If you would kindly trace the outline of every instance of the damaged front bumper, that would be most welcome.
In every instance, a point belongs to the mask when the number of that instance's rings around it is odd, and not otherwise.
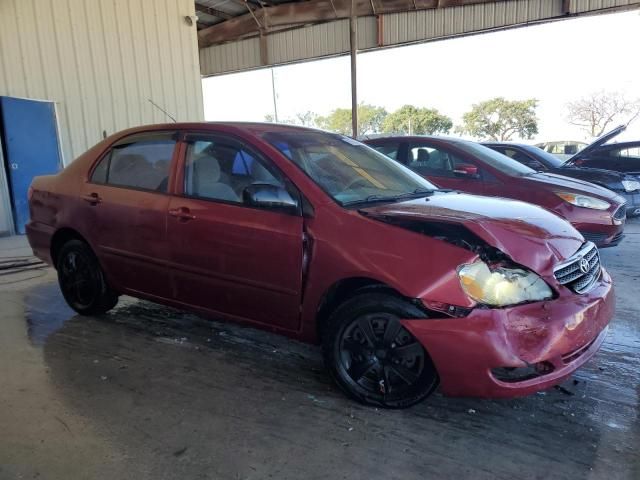
[[[615,301],[611,278],[603,268],[600,279],[587,294],[578,295],[565,288],[556,299],[500,309],[476,308],[463,318],[419,319],[402,320],[403,325],[422,343],[431,357],[440,376],[442,393],[452,396],[469,396],[494,398],[524,396],[560,383],[591,358],[605,339],[608,325],[614,315]]]

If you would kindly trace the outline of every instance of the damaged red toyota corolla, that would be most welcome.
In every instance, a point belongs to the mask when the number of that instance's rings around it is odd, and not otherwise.
[[[440,384],[444,394],[495,397],[523,395],[557,384],[590,358],[601,345],[615,306],[610,276],[600,265],[598,251],[567,222],[541,208],[521,202],[437,190],[432,184],[381,154],[346,137],[303,128],[260,124],[174,124],[138,128],[115,134],[89,150],[58,175],[37,178],[32,185],[28,236],[35,253],[57,267],[62,293],[70,305],[81,314],[101,314],[114,307],[122,293],[226,319],[248,323],[311,342],[321,341],[327,366],[340,388],[359,401],[388,407],[406,407],[427,397]]]

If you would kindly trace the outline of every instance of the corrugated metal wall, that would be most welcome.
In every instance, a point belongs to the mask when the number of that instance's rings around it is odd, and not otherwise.
[[[375,17],[362,17],[358,19],[358,50],[367,50],[466,34],[542,21],[567,18],[563,10],[563,0],[503,0],[495,2],[474,4],[463,6],[380,15],[382,44],[378,45],[378,25]],[[338,20],[320,24],[267,35],[267,51],[268,65],[274,65],[349,53],[349,20]],[[201,72],[205,76],[262,67],[259,50],[259,42],[257,38],[208,47],[200,51]],[[640,5],[640,0],[571,0],[569,6],[570,12],[576,14],[596,13],[610,8]]]
[[[593,10],[629,6],[638,3],[637,1],[633,0],[581,0],[579,1],[573,1],[570,7],[571,13],[578,13],[587,12]]]
[[[188,26],[183,17],[194,15],[194,0],[0,0],[0,95],[56,101],[64,159],[67,163],[103,138],[103,131],[110,133],[135,125],[171,121],[150,103],[151,99],[179,120],[204,120],[201,83],[195,26]]]

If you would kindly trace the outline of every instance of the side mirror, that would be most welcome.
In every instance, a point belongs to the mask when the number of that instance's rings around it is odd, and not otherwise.
[[[292,213],[299,212],[299,204],[297,200],[292,197],[286,189],[280,186],[267,183],[255,183],[246,187],[243,191],[243,203],[250,206],[280,210]]]
[[[453,171],[454,174],[458,176],[477,178],[478,176],[478,167],[474,165],[468,164],[459,164]]]

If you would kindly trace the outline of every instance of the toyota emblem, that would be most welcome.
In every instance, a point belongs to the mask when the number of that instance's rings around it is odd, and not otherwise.
[[[584,274],[586,274],[588,273],[590,269],[590,265],[588,260],[585,258],[581,258],[579,262],[579,267],[580,271]]]

